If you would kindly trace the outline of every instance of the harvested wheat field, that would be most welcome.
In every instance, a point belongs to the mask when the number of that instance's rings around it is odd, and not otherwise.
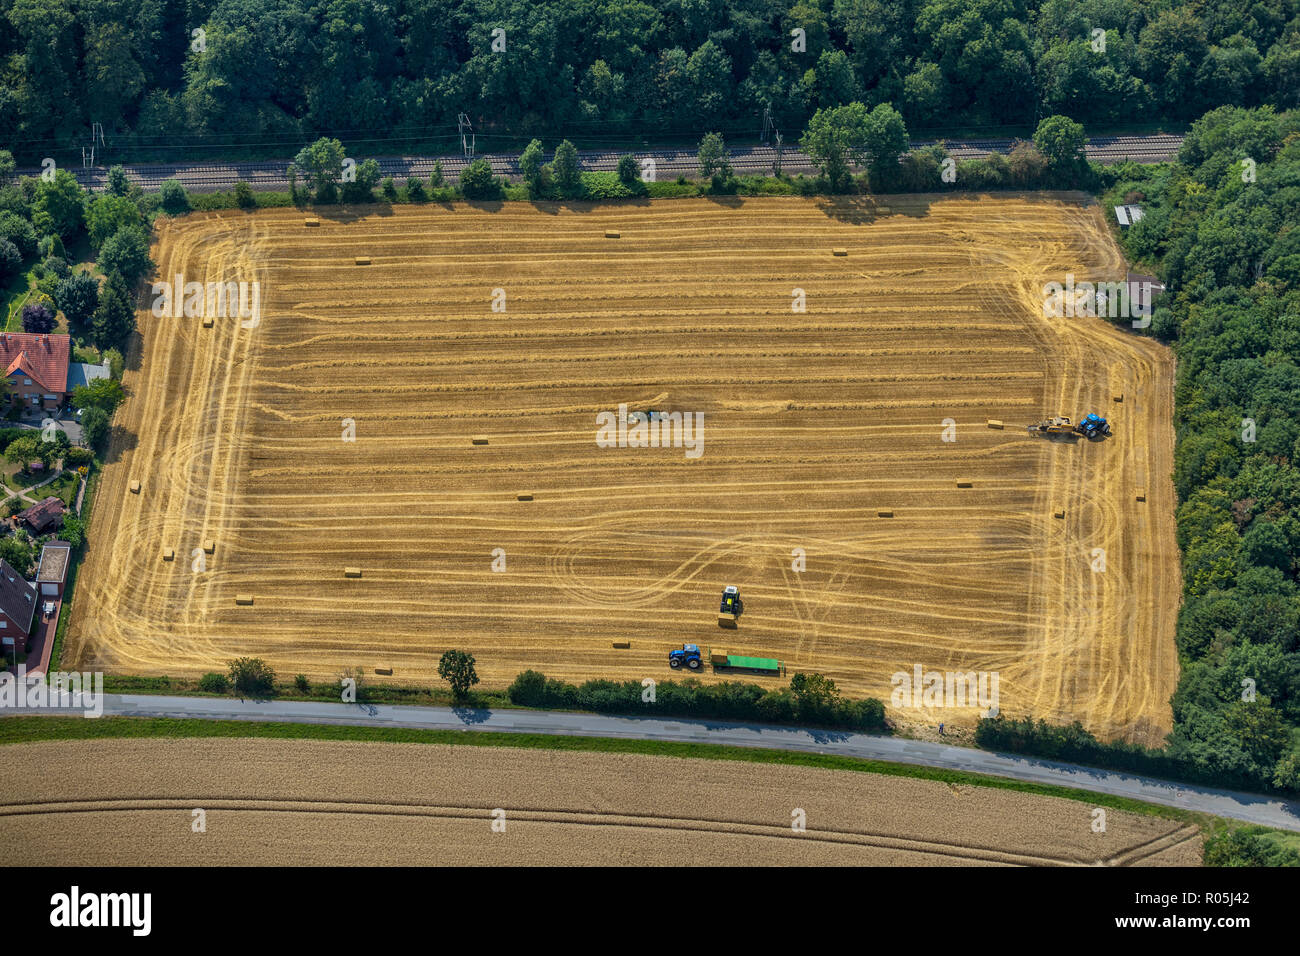
[[[8,771],[0,785],[0,854],[9,865],[419,864],[666,865],[999,865],[1196,865],[1200,859],[1201,832],[1193,825],[1119,810],[1105,811],[1104,832],[1093,832],[1094,808],[1089,803],[995,789],[855,772],[652,756],[430,745],[248,739],[132,739],[20,744],[3,748]],[[206,811],[206,832],[193,832],[195,808]],[[805,833],[794,832],[795,810],[804,811]]]
[[[403,206],[353,215],[327,210],[312,230],[297,210],[201,214],[163,223],[153,254],[163,279],[261,282],[261,314],[253,320],[139,316],[144,351],[133,352],[67,640],[68,662],[118,673],[196,675],[243,654],[266,658],[281,674],[333,678],[345,667],[392,668],[392,683],[435,682],[437,657],[450,646],[472,651],[485,686],[503,686],[526,667],[567,679],[668,677],[667,650],[686,641],[828,674],[844,691],[889,699],[891,674],[924,669],[997,672],[1003,713],[1080,721],[1100,735],[1156,744],[1170,728],[1179,583],[1172,481],[1172,360],[1167,349],[1094,318],[1043,318],[1044,283],[1123,278],[1125,266],[1097,207],[1055,198],[890,198],[887,214],[868,200],[747,199],[604,205]],[[598,414],[629,409],[703,414],[700,446],[598,447]],[[1111,419],[1115,435],[1103,442],[1052,442],[1027,435],[1028,422],[1095,411]],[[738,630],[720,630],[716,615],[723,585],[738,585],[746,606]],[[970,722],[975,707],[924,716]]]

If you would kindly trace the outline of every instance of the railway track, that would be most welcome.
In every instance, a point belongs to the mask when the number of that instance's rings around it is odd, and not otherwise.
[[[137,164],[125,166],[128,178],[146,191],[157,191],[166,179],[176,178],[191,192],[210,192],[230,189],[240,180],[257,189],[287,189],[289,159],[276,160],[228,163]],[[1123,162],[1152,163],[1170,161],[1175,157],[1183,139],[1180,135],[1163,133],[1140,136],[1100,136],[1090,138],[1086,146],[1087,158],[1106,164]],[[400,182],[412,176],[427,180],[432,173],[436,162],[441,162],[444,176],[454,182],[469,160],[464,155],[375,157],[382,175]],[[653,160],[657,180],[698,175],[696,154],[692,149],[656,149],[634,153],[638,161]],[[771,173],[778,156],[773,146],[741,146],[730,149],[731,164],[739,173]],[[959,160],[983,158],[993,153],[1008,153],[1015,140],[1001,138],[943,142],[951,156]],[[579,151],[581,167],[591,171],[614,171],[621,153],[608,150]],[[809,156],[793,148],[781,151],[781,169],[788,173],[812,173],[817,169]],[[519,180],[518,155],[513,153],[483,153],[497,175]],[[82,187],[98,192],[106,187],[108,167],[72,168]],[[913,140],[912,148],[928,147],[939,141]],[[39,168],[19,169],[19,175],[39,175]]]

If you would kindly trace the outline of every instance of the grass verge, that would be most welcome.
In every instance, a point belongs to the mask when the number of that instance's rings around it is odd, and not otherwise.
[[[88,545],[84,540],[80,547],[74,550],[69,562],[68,576],[65,586],[59,620],[50,656],[47,672],[51,673],[60,670],[60,666],[65,634],[71,617],[76,582]],[[100,469],[95,467],[88,476],[81,516],[84,528],[89,528],[89,521],[93,507],[94,496],[100,476]]]
[[[475,708],[501,708],[526,709],[512,703],[505,689],[496,690],[472,691],[466,701],[457,701],[449,688],[433,686],[389,686],[381,684],[360,683],[357,688],[358,702],[370,704],[398,704],[428,706],[467,706]],[[118,694],[146,694],[235,699],[235,692],[214,693],[201,690],[199,678],[106,674],[104,678],[104,692]],[[313,682],[305,692],[292,681],[276,681],[274,699],[284,701],[310,701],[337,703],[341,701],[339,685],[335,682]]]

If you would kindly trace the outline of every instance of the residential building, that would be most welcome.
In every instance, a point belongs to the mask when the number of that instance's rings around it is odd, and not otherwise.
[[[110,367],[106,364],[94,364],[71,362],[69,366],[66,388],[69,398],[77,387],[88,385],[97,380],[110,378]]]
[[[70,563],[71,547],[69,542],[54,540],[43,545],[35,582],[42,598],[62,598]]]
[[[0,649],[6,654],[24,652],[32,630],[37,604],[37,592],[35,587],[29,583],[11,566],[0,558]]]
[[[68,397],[68,377],[71,348],[69,336],[58,334],[0,333],[0,363],[5,367],[6,389],[10,403],[19,403],[26,413],[57,410]]]

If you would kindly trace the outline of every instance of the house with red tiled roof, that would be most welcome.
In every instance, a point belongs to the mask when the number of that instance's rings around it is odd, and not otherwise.
[[[58,408],[68,396],[68,378],[71,350],[70,336],[63,334],[0,333],[0,363],[5,369],[9,401],[19,403],[25,411],[39,410],[50,411]]]
[[[0,333],[0,365],[4,365],[8,403],[19,405],[27,415],[54,411],[70,398],[74,389],[110,375],[108,365],[94,365],[71,362],[71,338],[65,334]]]

